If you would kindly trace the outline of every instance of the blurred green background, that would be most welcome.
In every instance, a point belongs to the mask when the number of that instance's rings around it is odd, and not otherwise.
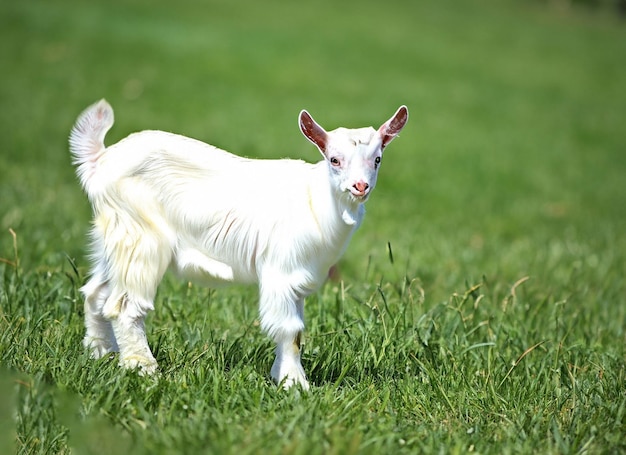
[[[493,258],[492,245],[515,247],[528,241],[543,250],[555,236],[589,240],[615,237],[624,226],[626,205],[621,204],[624,187],[624,64],[623,23],[594,11],[565,10],[538,2],[461,2],[451,5],[428,2],[328,2],[94,2],[9,2],[2,7],[1,160],[2,255],[11,255],[9,227],[19,234],[23,264],[56,263],[59,250],[79,258],[89,209],[76,184],[67,151],[67,134],[78,113],[91,102],[106,96],[116,111],[117,123],[107,139],[110,144],[133,131],[149,128],[176,131],[246,156],[320,159],[295,127],[297,112],[307,107],[325,127],[379,125],[401,104],[408,104],[412,122],[387,155],[376,197],[372,198],[362,236],[384,246],[388,240],[415,258],[414,267],[447,252],[427,250],[438,243],[458,252]]]
[[[97,2],[11,2],[2,6],[1,83],[0,240],[2,256],[11,256],[10,227],[19,235],[23,265],[52,264],[62,261],[61,252],[80,258],[89,207],[76,184],[67,151],[67,134],[78,113],[91,102],[106,96],[116,111],[117,123],[108,138],[109,144],[140,128],[162,129],[185,134],[246,156],[302,158],[311,161],[319,158],[298,132],[295,116],[305,107],[326,127],[378,125],[402,103],[410,106],[410,125],[387,154],[376,196],[368,206],[370,214],[360,234],[367,256],[390,240],[412,265],[437,274],[428,264],[445,254],[478,277],[488,270],[476,270],[476,264],[506,265],[519,248],[545,250],[555,237],[589,243],[618,240],[625,218],[624,191],[624,24],[597,11],[566,10],[538,2],[460,2],[451,5],[431,2],[328,2]],[[515,258],[511,273],[528,272],[534,257]]]

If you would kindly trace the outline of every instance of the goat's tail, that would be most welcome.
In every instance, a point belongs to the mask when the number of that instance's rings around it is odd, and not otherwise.
[[[81,113],[76,122],[71,132],[69,140],[70,150],[73,157],[73,162],[77,167],[77,174],[85,191],[89,194],[90,181],[94,175],[97,167],[98,160],[105,151],[104,139],[106,134],[113,124],[114,120],[113,108],[103,99],[98,102],[90,106]]]

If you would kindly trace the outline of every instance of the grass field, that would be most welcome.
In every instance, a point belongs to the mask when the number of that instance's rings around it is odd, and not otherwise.
[[[626,453],[626,24],[606,12],[550,6],[567,2],[462,1],[454,2],[348,0],[340,2],[115,1],[33,0],[0,3],[0,388],[0,453],[40,454],[89,453],[181,454],[214,453],[348,454],[353,453]],[[324,127],[379,125],[402,103],[410,107],[409,125],[388,150],[364,222],[339,266],[340,276],[307,301],[304,364],[313,386],[309,393],[277,390],[269,378],[273,346],[258,328],[255,288],[204,289],[166,277],[149,320],[149,340],[162,369],[159,377],[145,378],[117,369],[117,359],[90,360],[82,348],[82,301],[78,291],[88,272],[85,246],[91,211],[70,163],[66,137],[79,111],[104,96],[116,110],[116,123],[107,140],[109,144],[136,130],[151,128],[186,134],[245,156],[319,160],[316,150],[299,133],[296,121],[299,110],[306,107]]]

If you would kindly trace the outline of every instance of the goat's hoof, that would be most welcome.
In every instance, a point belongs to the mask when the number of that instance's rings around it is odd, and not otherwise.
[[[117,346],[108,339],[104,338],[85,337],[83,341],[83,346],[89,351],[91,358],[95,359],[99,359],[111,353],[118,351]]]
[[[308,381],[304,378],[296,378],[287,377],[280,381],[279,385],[281,385],[284,390],[288,390],[299,386],[303,390],[307,391],[310,389],[310,385]]]
[[[277,384],[285,390],[298,386],[303,390],[309,390],[310,386],[303,369],[300,365],[294,366],[286,372],[282,371],[278,372],[276,367],[272,369],[272,377]]]
[[[131,355],[120,359],[120,364],[123,368],[137,370],[138,374],[142,376],[150,376],[155,374],[157,370],[158,365],[155,359],[139,355]]]

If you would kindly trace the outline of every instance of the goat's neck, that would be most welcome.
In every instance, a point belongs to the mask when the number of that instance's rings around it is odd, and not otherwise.
[[[345,233],[349,234],[359,226],[364,212],[364,208],[362,204],[355,201],[345,192],[341,192],[333,186],[328,172],[328,165],[323,161],[314,166],[313,173],[313,177],[309,185],[310,208],[320,227],[324,227],[331,230],[337,234]]]

